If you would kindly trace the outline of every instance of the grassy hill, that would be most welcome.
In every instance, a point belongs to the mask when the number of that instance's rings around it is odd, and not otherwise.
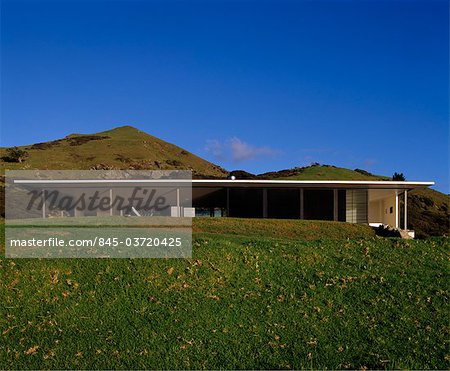
[[[418,189],[410,192],[408,197],[409,203],[408,209],[409,211],[409,228],[415,230],[417,237],[440,236],[450,236],[450,217],[449,196],[432,189]]]
[[[193,175],[211,177],[222,177],[227,174],[225,170],[181,148],[157,138],[130,126],[125,126],[93,134],[72,134],[57,140],[19,147],[28,153],[23,163],[0,162],[0,168],[17,169],[76,169],[80,170],[89,169],[134,169],[138,170],[145,169],[176,169],[193,170]],[[4,157],[6,153],[6,148],[0,148],[0,157]]]
[[[392,180],[388,177],[384,176],[374,175],[366,171],[359,169],[352,170],[330,165],[322,165],[316,164],[310,166],[300,167],[278,171],[264,173],[258,175],[258,178],[265,179],[296,180]]]
[[[193,259],[0,259],[0,324],[1,330],[0,367],[6,369],[449,369],[447,340],[448,324],[449,273],[447,240],[442,238],[408,241],[367,236],[356,238],[305,240],[297,235],[297,226],[308,222],[298,221],[290,226],[280,220],[272,222],[266,231],[253,224],[241,224],[239,234],[229,234],[235,229],[236,219],[217,220],[205,219],[194,223]],[[277,229],[285,230],[288,238],[276,238]],[[335,229],[346,228],[345,224],[329,223]]]

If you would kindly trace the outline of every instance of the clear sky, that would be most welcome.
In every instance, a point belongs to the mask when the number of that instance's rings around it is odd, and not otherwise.
[[[2,1],[1,17],[2,79],[1,146],[28,144],[59,138],[73,132],[92,133],[123,125],[131,125],[189,150],[230,170],[241,169],[256,173],[318,162],[351,168],[362,168],[377,174],[390,175],[395,171],[404,173],[409,180],[436,180],[438,190],[449,193],[449,1],[236,1],[65,1]]]

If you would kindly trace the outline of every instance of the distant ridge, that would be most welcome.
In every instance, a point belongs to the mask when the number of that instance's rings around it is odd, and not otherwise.
[[[229,173],[239,179],[268,179],[291,180],[392,180],[389,177],[372,174],[364,170],[358,169],[352,170],[331,165],[323,165],[316,163],[309,166],[299,167],[294,168],[268,172],[260,174],[252,174],[243,170],[236,170]]]

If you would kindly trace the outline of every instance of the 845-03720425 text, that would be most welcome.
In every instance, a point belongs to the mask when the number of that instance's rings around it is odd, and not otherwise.
[[[122,239],[118,237],[95,237],[88,239],[71,239],[67,240],[56,237],[52,237],[44,239],[31,238],[27,239],[18,239],[10,240],[9,243],[10,247],[79,247],[93,247],[97,246],[102,247],[116,247],[121,246],[140,247],[177,247],[181,246],[183,241],[181,237],[128,237]]]

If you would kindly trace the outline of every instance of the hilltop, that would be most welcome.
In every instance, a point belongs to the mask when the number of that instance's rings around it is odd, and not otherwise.
[[[225,170],[195,155],[184,149],[141,131],[131,126],[123,126],[110,130],[92,134],[71,134],[61,139],[17,147],[20,149],[26,151],[27,155],[23,163],[0,162],[1,168],[16,169],[75,169],[79,170],[98,169],[133,169],[137,170],[152,169],[172,170],[177,169],[192,170],[194,176],[213,177],[222,177],[227,175]],[[0,157],[4,157],[6,153],[6,148],[0,148]]]
[[[316,163],[309,166],[299,167],[263,173],[257,175],[241,170],[232,171],[231,174],[236,176],[237,179],[262,179],[295,180],[392,180],[388,177],[379,175],[375,175],[361,169],[352,170],[332,165],[323,165]]]

